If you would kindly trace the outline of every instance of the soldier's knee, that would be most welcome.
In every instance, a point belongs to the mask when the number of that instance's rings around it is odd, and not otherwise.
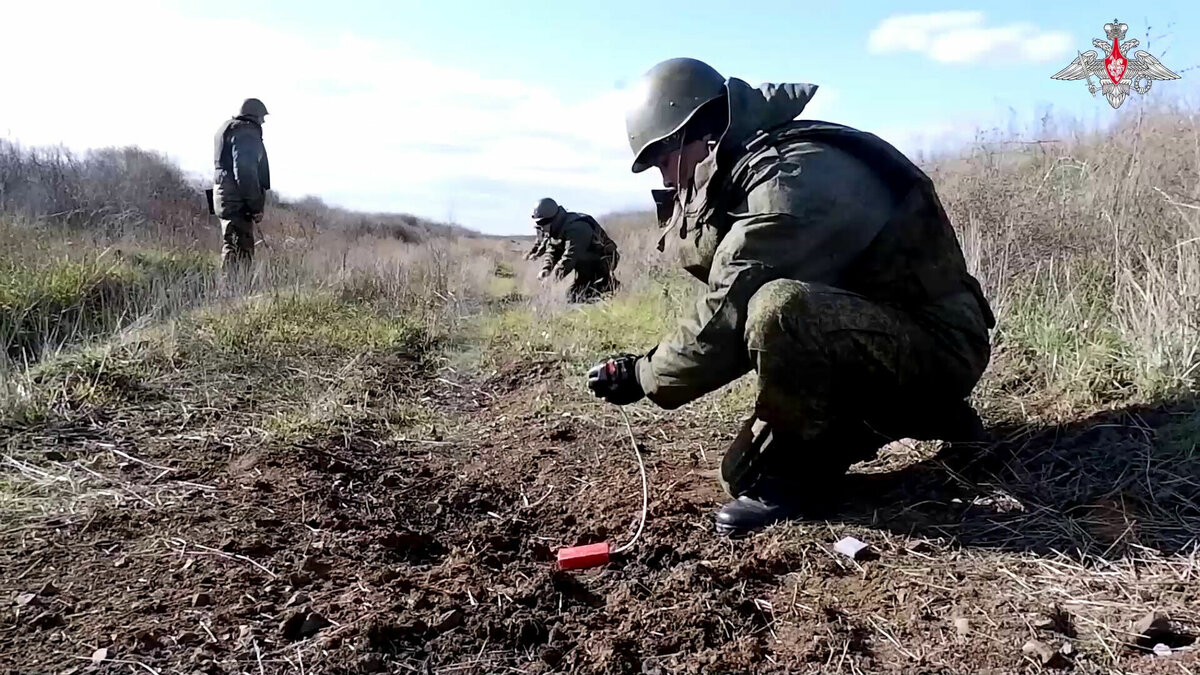
[[[803,323],[802,317],[807,312],[820,292],[820,287],[812,284],[791,280],[774,280],[763,285],[751,298],[748,304],[745,334],[747,345],[750,349],[762,350],[786,336],[795,337],[786,328],[787,324]]]

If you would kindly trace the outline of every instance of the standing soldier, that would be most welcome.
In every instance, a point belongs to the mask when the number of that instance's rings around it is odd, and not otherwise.
[[[227,274],[240,274],[248,270],[253,259],[255,240],[254,225],[262,221],[265,204],[266,191],[270,189],[269,161],[262,139],[262,126],[268,113],[264,104],[257,98],[248,98],[243,102],[237,115],[223,123],[215,135],[213,209],[221,221],[223,241],[222,252],[222,270]]]
[[[636,173],[657,166],[671,195],[660,251],[669,246],[681,265],[706,285],[705,292],[676,330],[643,355],[617,354],[588,372],[588,384],[596,395],[621,406],[646,397],[662,408],[675,409],[756,370],[758,391],[754,411],[726,452],[720,470],[722,486],[733,499],[716,513],[717,531],[733,535],[804,513],[854,463],[869,457],[889,441],[904,437],[969,442],[983,438],[982,423],[966,400],[990,360],[989,330],[996,324],[977,280],[969,274],[956,235],[928,177],[890,145],[871,134],[827,122],[795,120],[818,88],[808,84],[766,84],[756,89],[695,59],[670,59],[649,69],[642,83],[643,99],[629,110],[626,124]]]
[[[598,299],[602,294],[614,292],[619,284],[612,275],[620,258],[616,245],[594,218],[586,214],[567,211],[551,198],[543,198],[536,205],[531,217],[544,238],[542,249],[545,259],[537,279],[544,279],[552,274],[559,280],[574,272],[574,280],[568,292],[568,303],[589,302]]]

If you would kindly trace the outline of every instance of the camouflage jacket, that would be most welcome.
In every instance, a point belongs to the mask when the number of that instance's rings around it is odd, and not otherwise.
[[[730,112],[730,125],[706,159],[697,166],[693,184],[668,207],[658,193],[659,214],[669,213],[659,250],[670,248],[680,265],[708,287],[675,331],[638,361],[637,379],[650,400],[667,409],[681,406],[740,377],[753,367],[743,338],[750,299],[762,285],[779,278],[836,286],[906,310],[946,337],[948,356],[987,339],[994,320],[975,279],[968,274],[958,242],[928,178],[899,152],[873,135],[834,124],[794,120],[817,90],[813,84],[764,85],[757,89],[733,77],[726,82]]]
[[[214,210],[221,219],[229,219],[243,217],[262,212],[265,207],[266,191],[270,189],[270,175],[268,158],[262,139],[262,128],[256,123],[244,118],[232,118],[221,125],[214,138]]]
[[[540,226],[535,225],[536,234],[536,238],[531,248],[525,256],[527,260],[533,260],[540,257],[546,253],[548,240],[545,229]]]
[[[557,278],[564,278],[580,266],[598,262],[611,257],[616,248],[615,244],[603,229],[591,216],[563,210],[546,228],[545,234],[543,271],[554,274]]]

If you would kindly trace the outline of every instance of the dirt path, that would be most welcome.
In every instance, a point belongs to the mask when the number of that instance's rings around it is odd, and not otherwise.
[[[0,666],[7,672],[283,673],[706,672],[1037,672],[1046,664],[1082,672],[1185,672],[1200,667],[1192,642],[1200,607],[1191,551],[1154,549],[1106,564],[1066,551],[1038,550],[1018,529],[1046,526],[1020,495],[980,502],[984,487],[943,463],[925,462],[891,474],[863,474],[852,483],[856,499],[832,507],[830,520],[791,524],[740,541],[714,537],[710,513],[721,502],[712,473],[733,429],[696,408],[669,417],[647,405],[629,408],[651,480],[650,516],[639,545],[604,568],[570,573],[553,571],[554,551],[562,545],[629,539],[640,502],[638,476],[619,415],[564,385],[555,363],[481,379],[403,371],[381,384],[428,408],[436,421],[419,438],[365,422],[285,447],[260,443],[234,420],[179,413],[170,397],[149,397],[70,426],[19,429],[8,438],[6,455],[27,465],[23,476],[67,465],[103,476],[109,493],[92,495],[85,508],[4,526],[1,557]],[[1136,648],[1130,624],[1154,607],[1170,610],[1174,622],[1163,641],[1184,649],[1161,659]],[[872,544],[874,559],[856,562],[833,553],[830,544],[848,534]],[[1046,444],[1027,434],[1014,441],[1027,454]],[[1045,656],[1021,648],[1032,639],[1055,651]],[[1089,527],[1121,526],[1092,518]]]

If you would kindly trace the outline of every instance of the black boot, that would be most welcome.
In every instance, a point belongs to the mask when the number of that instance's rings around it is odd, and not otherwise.
[[[846,464],[822,465],[814,463],[809,473],[802,478],[791,477],[763,476],[750,487],[717,510],[714,517],[717,534],[729,536],[747,533],[760,529],[779,521],[799,518],[822,517],[837,503],[840,489],[846,478]]]
[[[794,501],[765,496],[761,496],[752,493],[742,495],[722,506],[715,514],[716,533],[726,536],[733,536],[758,530],[776,522],[794,517],[801,513],[800,505]]]
[[[849,466],[873,454],[881,444],[874,443],[866,427],[861,425],[843,426],[823,440],[806,443],[754,417],[746,421],[722,460],[721,484],[732,499],[714,514],[718,534],[731,535],[754,531],[778,521],[818,510],[834,498]]]

